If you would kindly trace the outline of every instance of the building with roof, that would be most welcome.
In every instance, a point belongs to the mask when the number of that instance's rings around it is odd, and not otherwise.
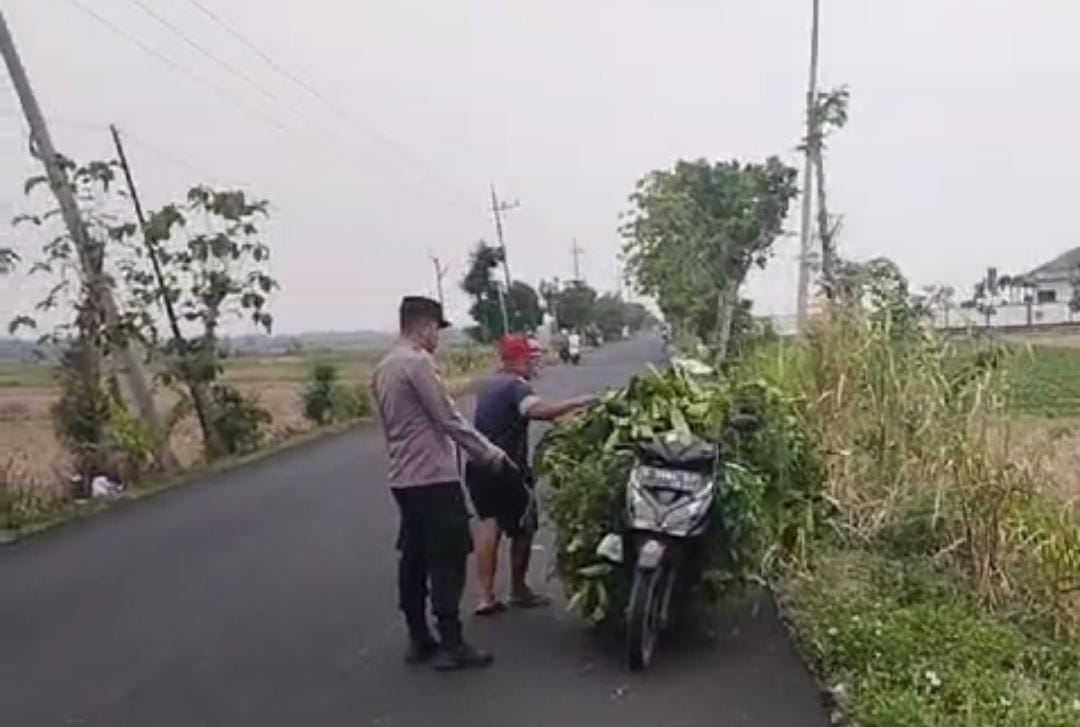
[[[1073,294],[1072,278],[1080,271],[1080,247],[1076,247],[1056,257],[1031,271],[1024,276],[1030,287],[1036,305],[1061,304],[1068,304]]]

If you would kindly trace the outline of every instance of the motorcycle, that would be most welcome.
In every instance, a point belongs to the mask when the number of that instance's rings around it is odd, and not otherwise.
[[[644,670],[651,663],[659,638],[671,625],[676,600],[691,589],[701,577],[698,546],[711,523],[720,464],[719,447],[691,435],[670,432],[633,446],[635,461],[626,484],[625,527],[624,533],[607,535],[597,549],[598,555],[622,564],[627,576],[632,582],[626,617],[626,650],[628,666],[633,671]]]

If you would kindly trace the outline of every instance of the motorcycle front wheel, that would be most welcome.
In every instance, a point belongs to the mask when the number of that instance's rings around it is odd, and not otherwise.
[[[638,568],[635,572],[628,610],[627,635],[627,653],[628,665],[631,671],[640,671],[648,667],[652,660],[657,641],[663,628],[673,583],[670,570],[667,565],[662,564],[658,567],[651,569]]]

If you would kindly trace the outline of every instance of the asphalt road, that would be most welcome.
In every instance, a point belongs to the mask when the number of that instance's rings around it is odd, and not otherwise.
[[[719,613],[712,634],[663,645],[652,671],[630,676],[621,665],[619,646],[591,633],[560,605],[540,612],[512,613],[466,625],[473,640],[497,653],[497,665],[483,673],[438,674],[401,663],[403,632],[394,606],[395,512],[386,490],[381,435],[373,426],[275,456],[246,468],[206,479],[0,550],[0,723],[5,727],[99,726],[104,727],[268,727],[389,725],[460,727],[500,723],[520,726],[803,727],[828,724],[814,684],[794,654],[767,598],[750,598]],[[639,341],[591,353],[580,368],[549,368],[538,383],[544,394],[565,395],[619,383],[660,354],[658,343]],[[541,550],[538,573],[548,552]]]

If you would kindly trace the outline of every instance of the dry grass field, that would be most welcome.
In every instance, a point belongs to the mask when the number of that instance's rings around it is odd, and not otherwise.
[[[11,479],[44,488],[60,487],[69,471],[68,457],[54,435],[50,408],[58,396],[52,370],[44,364],[0,364],[0,467],[8,469]],[[224,379],[246,393],[254,393],[273,417],[269,441],[282,441],[311,429],[312,425],[303,416],[300,398],[313,366],[319,361],[337,365],[341,381],[349,385],[366,385],[377,358],[375,353],[334,353],[321,354],[257,356],[243,356],[227,360]],[[450,385],[460,388],[491,366],[489,356],[475,351],[450,351],[443,357],[442,364]],[[199,464],[202,459],[201,435],[194,417],[187,417],[176,426],[170,439],[184,468]],[[157,395],[161,412],[171,411],[179,397],[170,390],[159,388]]]

